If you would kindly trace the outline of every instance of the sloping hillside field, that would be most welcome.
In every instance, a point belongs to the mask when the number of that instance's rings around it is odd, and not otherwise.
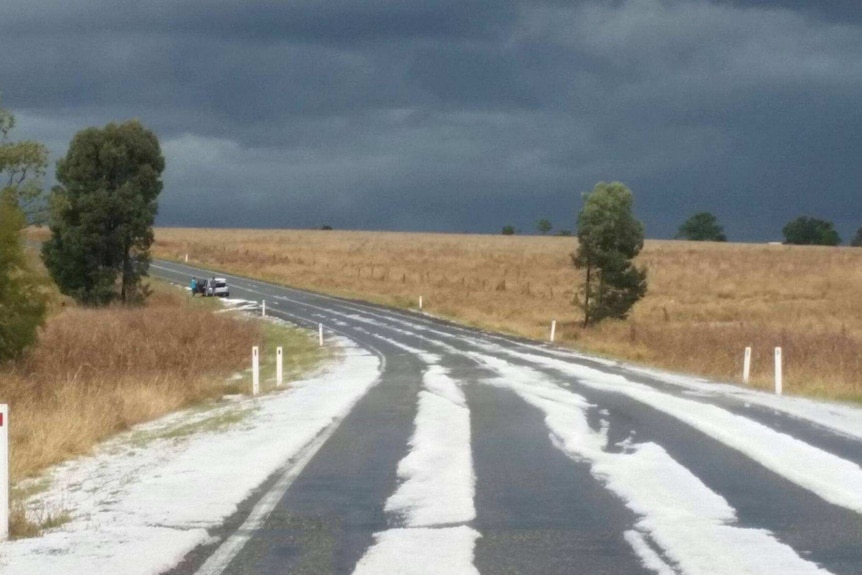
[[[772,385],[773,347],[783,347],[786,392],[860,401],[862,393],[862,249],[663,241],[648,241],[637,263],[648,267],[649,292],[628,321],[608,322],[592,330],[579,327],[582,315],[574,303],[581,277],[569,261],[577,240],[565,237],[506,236],[297,230],[232,230],[158,228],[153,257],[191,262],[286,285],[397,306],[417,308],[420,295],[426,312],[474,325],[538,339],[548,339],[551,320],[557,320],[557,344],[614,357],[730,381],[741,380],[744,346],[753,345],[752,386],[767,388]]]

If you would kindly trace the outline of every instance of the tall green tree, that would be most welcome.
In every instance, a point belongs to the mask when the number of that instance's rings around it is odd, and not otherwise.
[[[577,218],[579,244],[576,253],[572,257],[575,267],[585,270],[585,280],[581,290],[584,299],[580,302],[584,313],[584,327],[589,326],[609,317],[622,319],[626,318],[634,304],[645,295],[647,289],[646,269],[635,267],[632,260],[640,253],[643,246],[644,234],[642,223],[635,218],[632,212],[633,195],[626,186],[618,182],[609,183],[599,182],[592,191],[584,195],[584,205]]]
[[[547,219],[540,219],[537,223],[536,228],[542,235],[546,235],[548,233],[552,230],[552,223]]]
[[[52,190],[50,224],[52,236],[43,246],[43,258],[52,276],[62,292],[87,305],[103,305],[118,299],[126,304],[141,301],[147,294],[140,281],[147,275],[150,258],[149,249],[154,239],[152,227],[157,210],[157,198],[162,189],[161,173],[164,169],[164,161],[157,137],[137,121],[130,121],[120,124],[109,124],[103,128],[89,128],[76,134],[65,157],[58,162],[57,179],[60,184]]]
[[[857,229],[856,233],[851,243],[851,246],[858,247],[862,247],[862,227],[859,227],[861,228]]]
[[[38,327],[43,323],[46,309],[46,299],[40,288],[40,280],[28,267],[19,231],[24,225],[25,218],[17,203],[13,190],[8,189],[0,193],[0,362],[19,356],[24,350],[36,341]]]
[[[48,158],[47,148],[41,143],[29,140],[15,141],[11,140],[10,135],[15,126],[15,116],[10,112],[0,107],[0,192],[9,192],[26,217],[21,222],[22,227],[28,223],[43,223],[48,215],[43,192],[43,179],[46,173]]]
[[[841,240],[832,222],[805,216],[801,216],[787,223],[782,230],[785,237],[785,243],[799,245],[822,245],[835,246],[840,244]]]
[[[695,241],[708,241],[725,242],[727,239],[722,227],[714,214],[707,212],[700,212],[693,215],[680,226],[675,238]]]

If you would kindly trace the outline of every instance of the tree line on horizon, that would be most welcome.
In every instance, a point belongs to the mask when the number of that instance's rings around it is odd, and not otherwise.
[[[800,216],[788,222],[782,229],[785,244],[792,245],[813,245],[836,246],[841,244],[841,239],[832,222],[808,216]],[[683,222],[679,227],[674,239],[696,241],[727,242],[727,237],[722,226],[714,214],[705,211],[696,213]],[[536,230],[542,235],[547,235],[553,228],[549,219],[539,219],[536,225]],[[855,247],[862,247],[862,226],[856,232],[849,245]],[[504,225],[501,231],[501,235],[515,235],[520,232],[512,225]],[[570,230],[558,230],[557,236],[569,236],[573,235]]]
[[[813,245],[836,246],[841,243],[841,239],[834,227],[833,222],[808,216],[800,216],[790,221],[782,228],[785,244],[796,245]],[[699,212],[688,219],[680,226],[675,238],[693,241],[712,241],[723,242],[727,240],[722,227],[715,216],[709,212]],[[862,247],[862,227],[860,227],[851,241],[851,246]]]

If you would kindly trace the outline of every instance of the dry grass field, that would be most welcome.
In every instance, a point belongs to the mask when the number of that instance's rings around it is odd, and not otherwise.
[[[39,342],[22,360],[0,367],[0,402],[10,405],[10,474],[12,481],[10,532],[13,538],[36,536],[44,529],[62,523],[69,517],[65,510],[25,511],[25,503],[33,486],[48,485],[40,481],[20,489],[20,480],[38,475],[44,468],[90,451],[97,443],[118,432],[176,410],[219,398],[225,392],[228,376],[248,364],[248,348],[261,340],[260,324],[213,313],[210,305],[190,304],[188,297],[172,288],[163,287],[157,290],[149,306],[141,308],[82,309],[55,295],[55,309],[40,334]],[[214,339],[212,333],[223,334]]]
[[[219,397],[227,376],[248,364],[249,348],[260,340],[260,328],[256,322],[238,321],[224,314],[215,314],[202,306],[190,306],[184,294],[159,290],[148,307],[127,309],[119,307],[102,310],[71,307],[50,318],[40,336],[39,344],[21,361],[4,366],[0,372],[0,402],[9,404],[14,425],[10,426],[11,474],[14,481],[32,475],[47,466],[87,452],[96,442],[136,424],[206,399]]]
[[[783,346],[785,359],[785,388],[788,392],[847,400],[862,401],[862,249],[654,241],[648,241],[638,263],[649,268],[649,293],[626,322],[607,322],[592,330],[580,328],[581,314],[572,303],[580,279],[568,256],[575,250],[575,238],[328,231],[164,229],[156,230],[155,258],[182,259],[187,252],[192,262],[284,284],[402,307],[416,307],[419,295],[423,295],[426,311],[469,324],[539,339],[547,338],[551,320],[558,320],[558,342],[574,348],[684,372],[700,374],[724,380],[739,380],[744,346],[753,345],[752,385],[766,388],[771,385],[773,347]]]

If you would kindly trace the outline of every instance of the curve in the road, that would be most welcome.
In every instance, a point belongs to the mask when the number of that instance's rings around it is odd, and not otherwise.
[[[233,297],[267,301],[268,314],[306,325],[324,324],[363,346],[379,350],[385,360],[380,383],[363,398],[289,488],[264,524],[222,572],[227,573],[475,573],[728,573],[810,573],[859,574],[862,563],[862,495],[830,484],[826,469],[805,468],[804,460],[791,461],[780,452],[764,455],[744,442],[747,427],[793,439],[802,455],[831,464],[851,484],[862,476],[862,441],[829,427],[829,422],[808,420],[782,410],[747,404],[744,398],[722,392],[701,394],[598,358],[585,358],[523,340],[483,332],[414,313],[325,296],[219,273],[229,278]],[[390,502],[405,490],[421,494],[425,483],[448,480],[443,464],[412,471],[441,448],[418,438],[423,428],[420,406],[434,392],[422,378],[438,367],[460,388],[469,413],[470,453],[474,474],[474,515],[453,514],[453,523],[416,524],[423,512]],[[155,262],[152,273],[185,286],[191,276],[215,275],[211,271],[180,264]],[[709,412],[732,427],[713,433],[705,424],[670,410],[665,404]],[[416,498],[415,506],[430,505],[446,510],[446,493]],[[443,439],[449,435],[439,426],[435,433]]]

